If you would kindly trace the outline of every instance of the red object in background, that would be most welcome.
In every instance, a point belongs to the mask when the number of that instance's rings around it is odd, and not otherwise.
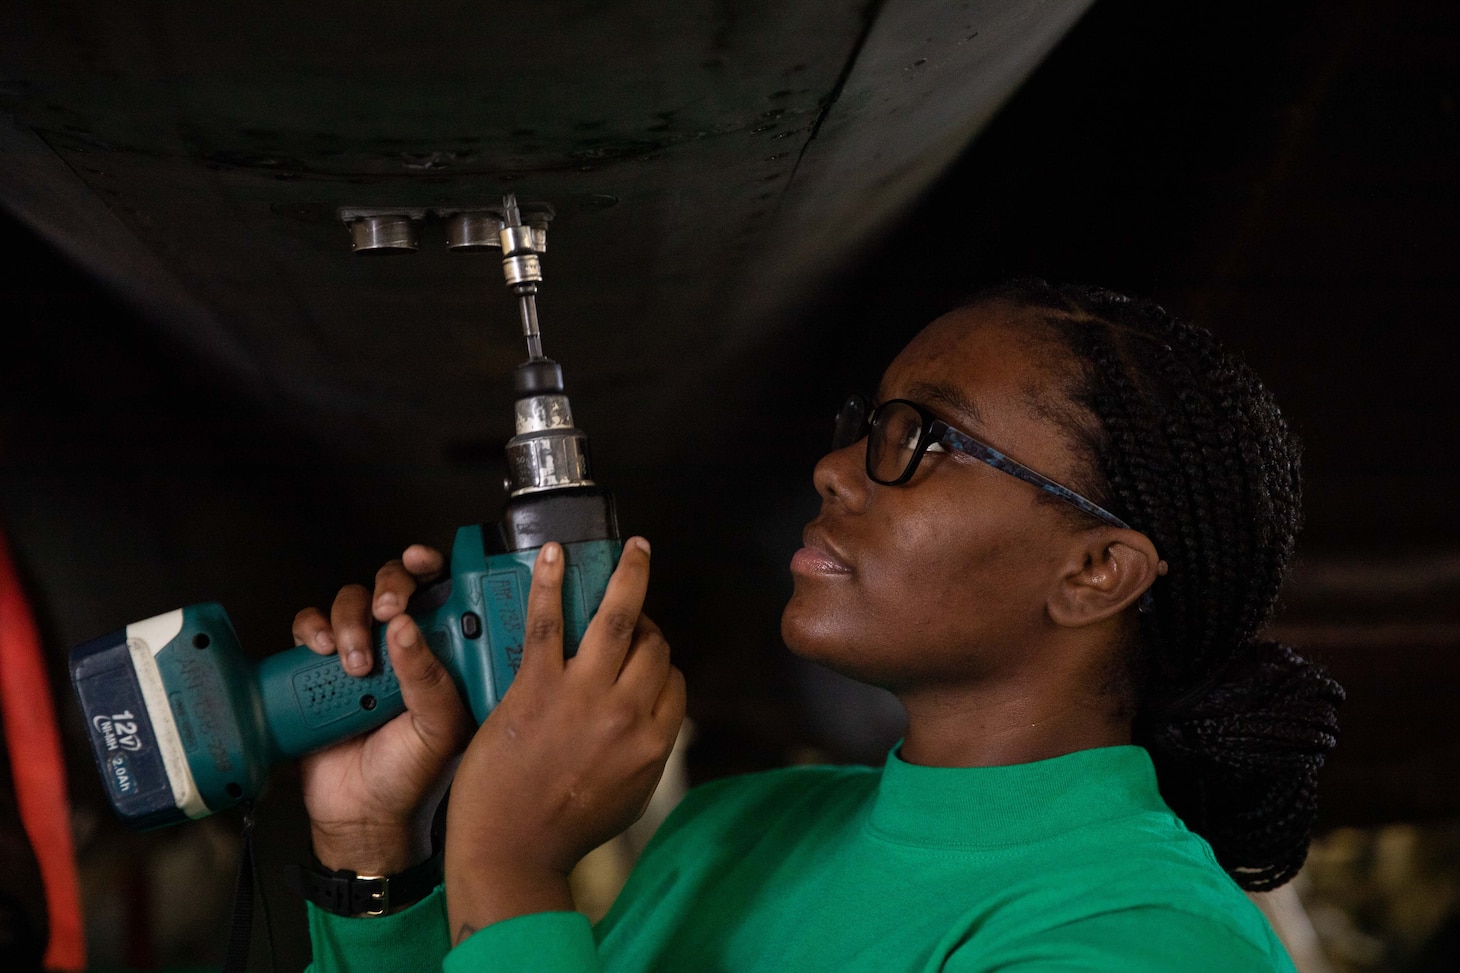
[[[43,963],[48,970],[80,971],[86,967],[85,939],[64,762],[55,711],[38,633],[18,578],[4,534],[0,532],[0,705],[20,815],[40,868],[49,920],[49,939]]]

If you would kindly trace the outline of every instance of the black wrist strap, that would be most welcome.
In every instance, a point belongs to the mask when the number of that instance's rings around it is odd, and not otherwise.
[[[243,801],[240,805],[244,813],[240,860],[235,884],[234,903],[223,973],[244,973],[251,943],[254,908],[254,888],[257,883],[257,863],[254,850],[255,809],[251,801]],[[266,897],[261,897],[266,943],[272,964],[273,948]]]
[[[393,876],[360,875],[352,870],[332,871],[315,862],[308,866],[291,865],[287,870],[287,882],[295,891],[321,909],[342,916],[379,916],[399,907],[412,904],[426,897],[442,880],[442,856],[437,852],[425,861]]]

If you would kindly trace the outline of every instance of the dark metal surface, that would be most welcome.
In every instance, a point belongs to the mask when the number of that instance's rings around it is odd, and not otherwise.
[[[502,385],[521,356],[511,328],[501,327],[491,261],[447,253],[441,226],[428,226],[421,253],[392,263],[354,261],[337,214],[342,207],[467,208],[497,201],[508,190],[557,209],[543,322],[580,390],[645,386],[645,355],[679,363],[652,381],[652,395],[626,397],[627,421],[647,423],[687,404],[713,363],[783,324],[813,283],[840,266],[932,182],[1059,39],[1090,0],[932,4],[903,0],[804,0],[800,2],[440,3],[417,5],[268,2],[214,9],[183,3],[101,3],[65,0],[9,13],[0,49],[0,202],[123,293],[194,355],[216,364],[262,407],[371,449],[405,449],[416,462],[437,462],[457,444],[506,440],[509,416],[480,408],[482,389]]]

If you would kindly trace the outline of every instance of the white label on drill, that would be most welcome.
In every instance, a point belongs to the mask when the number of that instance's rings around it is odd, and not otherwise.
[[[180,609],[129,625],[126,630],[129,653],[164,763],[176,806],[191,818],[203,817],[209,813],[190,770],[182,740],[175,723],[165,686],[154,657],[182,632],[184,612]]]

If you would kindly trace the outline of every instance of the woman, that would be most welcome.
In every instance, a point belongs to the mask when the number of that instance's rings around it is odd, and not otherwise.
[[[522,671],[501,705],[475,735],[451,686],[400,609],[415,584],[441,570],[440,556],[418,546],[380,572],[372,604],[363,588],[342,591],[329,620],[311,609],[296,618],[295,637],[368,672],[367,606],[387,629],[409,712],[370,736],[311,758],[304,775],[316,854],[325,867],[372,874],[429,873],[427,822],[463,745],[447,818],[444,890],[386,917],[342,919],[311,909],[318,968],[436,966],[451,945],[446,969],[887,970],[1291,970],[1290,962],[1241,889],[1276,888],[1302,864],[1315,814],[1314,775],[1334,741],[1340,687],[1288,649],[1256,638],[1273,607],[1300,517],[1297,447],[1265,389],[1206,333],[1111,292],[1033,283],[997,289],[926,327],[889,366],[871,406],[854,396],[839,415],[837,446],[814,470],[822,507],[791,562],[795,590],[783,616],[783,638],[794,652],[896,694],[908,712],[907,734],[884,768],[799,768],[717,782],[692,793],[656,836],[609,916],[594,930],[572,910],[566,874],[585,853],[635,820],[659,775],[683,713],[684,691],[661,634],[640,612],[648,574],[648,544],[632,539],[579,656],[563,663],[557,603],[562,567],[558,549],[546,546],[536,566]]]

